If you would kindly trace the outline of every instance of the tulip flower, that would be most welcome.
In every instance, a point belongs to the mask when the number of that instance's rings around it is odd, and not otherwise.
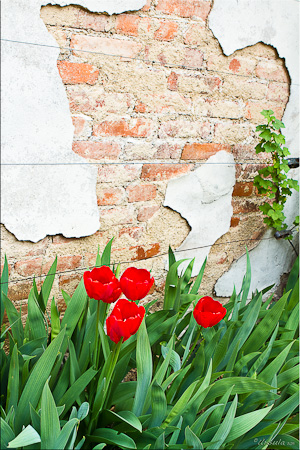
[[[119,280],[115,276],[111,269],[107,266],[102,266],[99,268],[95,268],[91,271],[86,271],[83,276],[85,288],[88,296],[96,300],[101,300],[106,303],[112,303],[116,301],[120,296],[122,291],[120,287]]]
[[[139,300],[145,297],[148,293],[154,282],[154,278],[150,276],[150,272],[144,269],[138,269],[133,267],[129,267],[131,268],[126,269],[122,276],[121,275],[120,282],[121,288],[123,292],[127,298],[134,301]]]
[[[193,312],[193,316],[198,324],[205,328],[211,327],[215,325],[221,321],[225,316],[227,312],[226,308],[224,308],[220,302],[213,300],[210,296],[205,296],[198,301]]]
[[[121,298],[123,299],[118,300],[113,309],[111,313],[106,320],[107,334],[113,342],[118,343],[123,336],[123,342],[127,340],[131,336],[135,334],[139,328],[141,324],[145,314],[145,307],[136,305],[134,302]]]

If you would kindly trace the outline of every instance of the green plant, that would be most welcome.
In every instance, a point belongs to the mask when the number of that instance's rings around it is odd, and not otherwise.
[[[103,326],[106,313],[105,304],[96,301],[88,300],[82,280],[72,297],[63,292],[67,307],[62,320],[53,299],[51,303],[51,316],[47,318],[46,308],[56,268],[56,260],[38,293],[35,282],[28,300],[28,317],[24,328],[21,321],[21,316],[7,296],[8,266],[5,260],[1,283],[1,321],[6,310],[10,325],[2,332],[9,338],[9,353],[1,349],[1,448],[55,449],[59,448],[78,449],[82,448],[159,449],[203,448],[216,449],[282,448],[274,442],[279,440],[289,442],[289,449],[299,449],[299,441],[295,438],[298,428],[298,381],[299,263],[298,258],[289,277],[284,295],[277,303],[272,302],[272,296],[263,304],[262,297],[268,290],[254,293],[248,305],[251,274],[249,259],[241,290],[238,295],[234,292],[226,307],[227,315],[214,327],[200,328],[194,318],[191,308],[199,299],[198,291],[204,271],[205,262],[196,280],[191,280],[193,260],[179,277],[178,268],[183,261],[176,261],[170,249],[163,310],[150,312],[155,301],[145,304],[146,315],[138,331],[124,342],[120,341],[116,344],[109,339]],[[111,241],[102,254],[97,256],[96,266],[110,265]],[[136,379],[124,382],[124,378],[132,370],[137,373]]]
[[[280,130],[285,127],[281,120],[276,119],[272,110],[264,110],[260,113],[267,119],[267,124],[260,125],[256,127],[256,131],[260,132],[259,137],[261,138],[259,143],[256,147],[256,153],[266,152],[272,154],[272,164],[258,170],[259,175],[254,178],[254,186],[256,186],[259,194],[268,196],[271,202],[266,201],[259,207],[265,216],[264,221],[267,225],[279,231],[284,230],[288,227],[285,222],[286,218],[283,210],[288,196],[292,195],[292,189],[299,191],[298,181],[290,178],[286,175],[290,169],[286,158],[290,153],[287,147],[284,147],[285,142],[285,138]],[[294,224],[299,226],[299,216],[296,216]],[[291,239],[291,235],[286,238]]]

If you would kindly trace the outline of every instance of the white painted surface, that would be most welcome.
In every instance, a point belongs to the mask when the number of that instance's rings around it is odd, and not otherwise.
[[[3,41],[1,50],[2,98],[2,147],[1,156],[2,164],[19,164],[18,166],[2,165],[1,208],[1,222],[20,240],[28,240],[36,242],[47,235],[62,234],[67,237],[77,237],[91,235],[99,229],[99,216],[96,194],[96,185],[97,171],[96,167],[79,164],[86,161],[72,152],[73,128],[66,92],[57,68],[57,59],[59,51],[56,41],[48,32],[40,16],[41,0],[1,0],[2,24],[2,39],[28,42],[46,45],[28,45]],[[107,11],[116,13],[144,6],[146,0],[109,1],[84,0],[76,2],[52,2],[52,4],[78,4],[99,12]],[[58,163],[69,165],[53,165]]]
[[[50,4],[55,5],[64,6],[72,4],[76,4],[86,8],[93,12],[105,12],[109,14],[117,14],[121,13],[125,11],[132,11],[141,9],[146,4],[146,0],[83,0],[77,1],[72,2],[67,0],[51,0],[49,1],[45,0],[40,4],[45,5]]]
[[[228,55],[239,49],[249,46],[261,41],[276,48],[280,57],[285,58],[285,62],[291,78],[291,84],[289,101],[282,120],[285,124],[284,132],[291,155],[295,157],[299,156],[299,2],[295,0],[225,0],[214,0],[214,4],[209,17],[209,26],[218,40],[225,54]],[[278,241],[274,239],[261,241],[257,247],[250,252],[250,257],[252,268],[252,277],[251,290],[261,289],[272,284],[279,285],[281,274],[289,272],[295,255],[289,243],[285,241]],[[215,286],[217,296],[231,296],[234,283],[239,290],[246,268],[246,256],[244,255],[231,266],[230,270],[219,279]],[[295,193],[287,201],[284,211],[287,218],[287,224],[291,226],[294,218],[299,212],[299,195]],[[297,178],[299,169],[289,171],[289,177]],[[274,231],[268,230],[263,239],[273,236]],[[294,242],[296,246],[299,238],[296,236]]]
[[[225,151],[220,151],[208,159],[206,163],[194,171],[188,174],[172,180],[168,183],[164,205],[169,207],[179,212],[188,222],[191,227],[191,231],[183,243],[175,252],[176,260],[183,259],[191,259],[195,257],[195,261],[192,276],[197,275],[214,242],[228,231],[233,210],[231,204],[233,187],[235,183],[235,168],[233,156]],[[184,270],[189,261],[180,266],[180,270]],[[196,248],[205,246],[205,248]]]

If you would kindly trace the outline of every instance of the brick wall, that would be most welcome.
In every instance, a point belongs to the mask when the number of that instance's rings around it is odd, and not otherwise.
[[[162,206],[168,181],[194,169],[218,151],[223,150],[233,153],[237,163],[236,170],[237,179],[233,194],[233,214],[230,231],[212,247],[201,292],[211,294],[215,282],[244,251],[246,243],[249,249],[256,244],[252,241],[227,243],[249,238],[260,239],[264,228],[258,206],[262,199],[257,196],[253,184],[253,177],[265,161],[254,150],[257,140],[254,127],[261,121],[260,110],[271,107],[281,119],[289,94],[289,79],[283,63],[273,48],[260,43],[225,58],[217,41],[207,26],[207,19],[211,5],[211,0],[149,0],[142,11],[118,15],[93,14],[77,6],[64,7],[46,6],[41,9],[41,18],[62,49],[58,61],[58,69],[65,86],[75,129],[73,151],[98,166],[97,196],[101,222],[99,231],[92,236],[79,239],[67,239],[62,236],[50,236],[35,244],[19,241],[2,226],[2,257],[6,251],[12,280],[23,280],[9,285],[9,295],[18,304],[25,304],[32,282],[26,278],[45,274],[54,258],[58,254],[58,270],[64,273],[56,277],[53,294],[60,298],[60,288],[72,293],[80,279],[80,273],[75,270],[94,265],[98,244],[102,250],[110,238],[114,237],[113,260],[129,263],[121,265],[124,269],[130,264],[151,269],[156,281],[153,297],[163,292],[166,256],[158,256],[167,252],[169,244],[174,248],[178,247],[189,233],[189,225],[176,212]]]

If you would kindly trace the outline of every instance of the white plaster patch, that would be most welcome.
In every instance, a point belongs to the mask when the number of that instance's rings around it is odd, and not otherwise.
[[[96,190],[97,168],[88,165],[84,166],[85,160],[72,152],[73,128],[66,92],[57,68],[59,49],[55,40],[48,32],[40,16],[41,0],[1,0],[1,11],[3,19],[2,30],[2,39],[30,42],[37,45],[32,45],[3,41],[1,50],[2,84],[2,150],[1,154],[2,170],[1,223],[20,240],[28,240],[36,242],[48,235],[62,234],[68,237],[77,237],[91,235],[99,229],[99,214],[97,205]],[[64,2],[52,1],[51,4],[77,4],[98,12],[119,13],[129,9],[138,9],[145,5],[145,0],[110,1],[107,8],[107,1],[91,0],[84,0],[75,2],[68,1]]]
[[[220,151],[208,159],[206,163],[194,171],[188,174],[172,180],[168,183],[164,205],[169,207],[179,212],[182,217],[186,219],[191,227],[191,231],[183,243],[175,252],[176,259],[191,259],[195,257],[192,276],[197,275],[214,242],[228,231],[233,210],[231,204],[233,187],[235,183],[235,168],[233,156],[229,153],[224,151]],[[184,270],[189,261],[180,265],[180,270]],[[204,246],[206,248],[196,248]]]
[[[72,4],[76,4],[88,9],[93,12],[105,12],[109,14],[119,14],[125,11],[132,11],[141,9],[146,4],[146,0],[84,0],[76,1],[72,2],[67,0],[51,0],[49,1],[45,0],[40,4],[45,5],[51,4],[54,5],[64,6]]]
[[[285,63],[291,78],[290,97],[282,120],[286,127],[284,132],[291,155],[295,157],[299,156],[299,2],[295,0],[225,0],[214,0],[214,4],[209,17],[209,26],[221,45],[225,54],[228,55],[239,49],[255,44],[261,41],[276,48],[280,57],[285,58]],[[272,284],[279,285],[281,275],[289,271],[295,256],[290,244],[285,241],[278,241],[274,239],[261,241],[257,247],[250,252],[250,257],[252,268],[252,278],[250,294],[254,289],[261,289]],[[232,292],[234,283],[240,290],[246,267],[246,256],[244,255],[231,266],[230,270],[219,279],[215,286],[217,296],[230,296]],[[299,212],[299,196],[296,192],[286,202],[284,210],[287,220],[287,224],[291,226],[294,218]],[[299,168],[289,172],[290,177],[297,179]],[[273,235],[273,231],[269,229],[262,239],[268,238]],[[293,240],[297,243],[297,235]]]

